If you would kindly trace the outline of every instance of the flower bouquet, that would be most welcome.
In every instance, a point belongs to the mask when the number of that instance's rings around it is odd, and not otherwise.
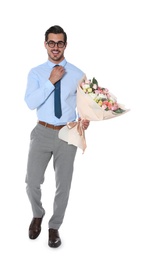
[[[119,116],[129,111],[129,109],[124,108],[124,105],[117,103],[117,99],[112,93],[111,94],[107,88],[103,88],[99,86],[97,80],[94,78],[91,80],[86,79],[86,76],[79,84],[77,90],[77,109],[79,116],[81,119],[81,121],[67,123],[67,126],[63,127],[59,132],[59,138],[82,149],[83,151],[87,148],[85,137],[85,133],[83,129],[82,128],[82,122],[81,124],[82,119],[87,119],[91,121],[97,121],[109,119]]]
[[[84,79],[80,84],[77,90],[77,108],[79,113],[82,118],[84,118],[88,119],[92,121],[96,121],[108,119],[118,116],[128,111],[129,110],[125,109],[124,105],[118,103],[116,98],[112,93],[111,94],[107,88],[103,88],[99,86],[97,80],[94,78],[91,80]]]

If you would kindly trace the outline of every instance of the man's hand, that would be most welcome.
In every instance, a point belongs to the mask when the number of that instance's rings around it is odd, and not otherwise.
[[[88,127],[90,123],[90,120],[78,118],[78,121],[81,121],[82,127],[85,131]]]
[[[56,68],[55,66],[51,72],[49,79],[53,85],[62,78],[65,73],[65,70],[63,66],[56,66]]]

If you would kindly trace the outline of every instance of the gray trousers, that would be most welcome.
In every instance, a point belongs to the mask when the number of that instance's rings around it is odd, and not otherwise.
[[[44,181],[44,175],[49,162],[53,156],[53,166],[55,173],[56,189],[53,207],[53,214],[49,221],[49,228],[58,229],[61,225],[63,221],[64,216],[68,201],[71,184],[75,157],[77,149],[74,145],[68,145],[67,142],[63,141],[58,138],[58,130],[54,130],[41,125],[37,124],[31,133],[30,140],[30,145],[28,158],[26,180],[27,185],[26,190],[32,207],[33,217],[40,218],[46,213],[42,205],[41,198],[41,185]]]

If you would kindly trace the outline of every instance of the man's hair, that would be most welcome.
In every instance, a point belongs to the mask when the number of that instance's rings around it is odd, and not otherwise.
[[[61,32],[64,36],[64,41],[66,44],[67,40],[67,35],[63,29],[63,28],[57,25],[55,25],[51,27],[45,32],[45,41],[49,40],[48,39],[48,35],[51,33],[56,34],[61,34]]]

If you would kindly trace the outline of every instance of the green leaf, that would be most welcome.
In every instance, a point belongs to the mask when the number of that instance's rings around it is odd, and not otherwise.
[[[115,113],[122,113],[126,111],[120,108],[116,109],[118,110],[114,110]]]
[[[94,77],[92,80],[92,83],[97,85],[98,87],[98,82]]]

